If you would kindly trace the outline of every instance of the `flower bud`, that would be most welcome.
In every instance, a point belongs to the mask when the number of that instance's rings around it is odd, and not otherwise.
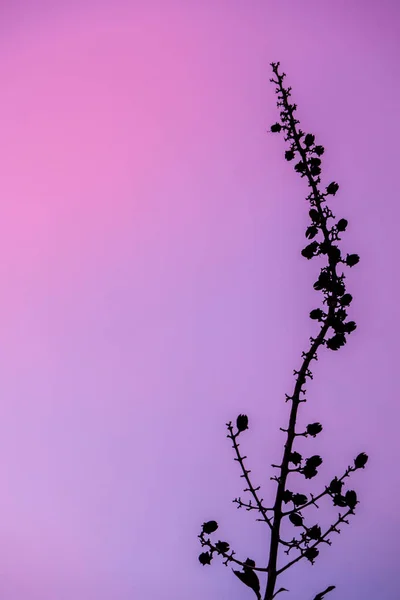
[[[198,558],[199,558],[200,563],[203,565],[211,564],[211,561],[212,557],[209,552],[203,552],[205,553],[201,553]]]
[[[294,526],[301,526],[303,523],[303,518],[300,514],[296,513],[292,513],[289,515],[289,519]]]
[[[210,534],[214,532],[218,529],[218,525],[217,522],[212,520],[212,521],[207,522],[203,523],[202,530],[202,532],[206,534]]]
[[[327,194],[333,195],[337,195],[336,194],[339,188],[339,186],[336,182],[332,182],[327,186],[326,190]]]
[[[321,424],[317,422],[316,423],[308,424],[306,430],[307,434],[312,435],[310,436],[314,437],[319,433],[321,432],[323,428]]]
[[[242,414],[237,417],[236,424],[238,431],[241,432],[246,431],[244,430],[248,429],[248,418],[246,415]]]
[[[368,458],[367,454],[363,453],[360,453],[356,458],[354,461],[355,467],[356,469],[363,468],[364,468],[368,460]]]

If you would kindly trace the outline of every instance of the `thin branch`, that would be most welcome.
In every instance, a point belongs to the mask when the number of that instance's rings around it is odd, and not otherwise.
[[[231,439],[233,443],[233,447],[235,451],[236,455],[235,461],[239,462],[242,472],[241,477],[244,477],[249,488],[244,489],[245,493],[247,491],[251,493],[257,505],[259,511],[263,517],[263,520],[267,523],[272,531],[272,524],[270,519],[267,514],[267,509],[264,508],[259,498],[258,497],[257,492],[261,487],[254,488],[248,476],[251,471],[246,469],[244,465],[244,459],[247,458],[240,455],[239,448],[239,444],[235,441],[240,432],[234,434],[233,432],[232,421],[226,424],[230,434],[226,436]]]
[[[234,558],[235,551],[227,552],[219,550],[216,546],[211,543],[209,539],[205,539],[203,533],[198,536],[201,541],[201,545],[209,547],[212,552],[216,552],[224,557],[227,560],[223,563],[227,566],[229,562],[233,562],[242,567],[247,567],[246,561],[240,561]],[[256,571],[263,572],[267,572],[269,567],[257,567],[255,566],[251,568]]]
[[[330,534],[328,533],[335,532],[340,533],[340,529],[339,531],[336,526],[342,522],[349,523],[344,518],[350,514],[353,514],[353,511],[351,509],[343,515],[339,515],[337,520],[313,545],[309,546],[308,549],[317,547],[320,543],[324,542],[330,544],[330,541],[325,540],[326,536]],[[283,572],[303,558],[305,557],[305,551],[297,557],[288,563],[283,567],[277,571],[277,576]]]
[[[290,511],[282,512],[282,516],[287,516],[293,513],[303,509],[313,504],[313,505],[318,506],[314,503],[324,496],[330,494],[329,487],[325,487],[325,490],[316,496],[311,495],[312,499],[306,503],[302,505],[298,506]],[[337,481],[340,482],[347,477],[348,477],[350,472],[354,472],[357,468],[349,466],[344,474],[339,478],[337,478]]]

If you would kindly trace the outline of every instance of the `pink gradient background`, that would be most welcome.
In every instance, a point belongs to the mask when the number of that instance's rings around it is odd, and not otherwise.
[[[320,351],[302,418],[322,421],[325,432],[302,446],[311,454],[320,452],[325,460],[315,491],[344,469],[361,450],[371,455],[368,468],[350,480],[362,500],[355,517],[320,555],[315,566],[299,563],[281,579],[291,598],[309,600],[328,585],[337,584],[331,600],[395,600],[399,594],[398,543],[400,524],[397,494],[400,490],[397,378],[399,325],[398,221],[398,141],[400,133],[399,4],[395,1],[240,0],[80,1],[3,0],[0,11],[0,217],[0,332],[0,476],[0,595],[3,600],[247,600],[253,596],[218,560],[204,568],[198,563],[200,523],[214,518],[220,523],[219,538],[229,541],[239,557],[266,562],[269,539],[263,526],[231,502],[244,493],[224,424],[242,412],[249,414],[250,430],[241,439],[256,485],[263,484],[266,505],[275,491],[270,463],[280,460],[288,408],[283,396],[294,388],[293,371],[316,328],[306,315],[321,303],[321,294],[311,290],[320,266],[300,257],[307,222],[306,185],[283,159],[284,139],[265,133],[278,116],[269,62],[279,60],[292,88],[302,127],[326,147],[322,181],[337,180],[342,188],[330,205],[335,215],[350,220],[341,248],[361,254],[360,266],[346,271],[348,291],[355,295],[350,314],[359,327],[339,353]],[[327,525],[338,513],[327,501],[308,518]]]

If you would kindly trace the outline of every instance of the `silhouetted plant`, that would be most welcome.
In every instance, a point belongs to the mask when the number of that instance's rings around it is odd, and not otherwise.
[[[242,414],[237,417],[235,433],[232,422],[227,423],[228,435],[247,486],[244,490],[252,496],[254,503],[235,498],[233,502],[249,511],[255,510],[262,516],[256,520],[266,522],[270,531],[269,563],[264,567],[256,566],[255,561],[248,557],[244,562],[235,558],[235,554],[227,541],[212,542],[210,536],[218,530],[217,521],[204,522],[199,536],[201,544],[207,551],[200,553],[199,560],[202,565],[210,564],[215,554],[221,555],[225,564],[234,563],[243,569],[232,571],[244,584],[253,590],[258,600],[262,598],[258,573],[266,578],[265,600],[271,600],[282,591],[289,591],[282,587],[275,591],[278,576],[304,557],[313,564],[319,553],[318,547],[323,543],[330,545],[331,541],[328,536],[333,532],[341,533],[337,526],[348,522],[347,517],[354,514],[358,501],[356,491],[349,489],[343,491],[344,481],[352,472],[365,467],[369,456],[361,452],[340,477],[336,476],[318,495],[297,493],[287,487],[288,474],[296,472],[311,480],[318,474],[318,468],[323,462],[321,456],[315,455],[306,458],[292,448],[297,437],[316,437],[322,430],[321,423],[310,423],[302,433],[295,430],[300,404],[306,402],[304,386],[307,378],[314,378],[309,367],[312,360],[317,360],[317,351],[320,346],[336,351],[347,342],[346,336],[356,329],[355,321],[347,321],[347,309],[353,298],[345,289],[345,274],[337,274],[337,265],[342,264],[351,267],[359,262],[358,254],[348,254],[344,259],[339,248],[335,243],[341,240],[339,234],[346,230],[349,221],[342,218],[330,227],[327,220],[336,218],[326,204],[327,197],[336,195],[339,187],[336,182],[330,182],[323,193],[320,189],[321,157],[324,153],[324,146],[316,145],[314,135],[305,133],[296,127],[299,122],[294,116],[296,105],[288,103],[292,90],[283,86],[285,73],[279,74],[279,63],[270,63],[275,77],[269,80],[275,84],[280,110],[280,121],[271,126],[271,132],[283,132],[285,141],[290,142],[290,148],[284,153],[287,161],[298,160],[294,166],[295,171],[307,179],[310,192],[307,198],[310,204],[309,216],[311,221],[305,233],[308,240],[313,240],[300,253],[307,259],[322,255],[326,256],[328,265],[322,268],[313,289],[323,292],[323,308],[315,308],[310,313],[310,318],[321,323],[318,335],[310,338],[309,352],[301,352],[303,361],[299,371],[293,370],[296,377],[293,395],[285,395],[291,406],[287,429],[279,428],[287,435],[281,465],[271,465],[279,471],[279,476],[270,477],[278,483],[273,507],[265,507],[258,493],[260,486],[254,488],[249,477],[250,471],[244,465],[245,457],[239,452],[238,436],[248,429],[248,417]],[[312,505],[318,508],[317,501],[325,496],[331,498],[333,505],[342,509],[334,523],[323,532],[318,524],[306,522],[303,513]],[[281,523],[286,517],[301,534],[289,541],[281,538]],[[287,555],[294,550],[296,556],[277,569],[278,553],[282,546]],[[336,586],[330,586],[313,598],[320,600]],[[290,505],[286,510],[283,505]]]

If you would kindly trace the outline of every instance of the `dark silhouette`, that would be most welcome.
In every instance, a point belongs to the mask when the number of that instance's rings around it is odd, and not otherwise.
[[[237,416],[235,433],[231,422],[227,423],[228,435],[247,486],[244,491],[249,492],[255,502],[244,503],[239,497],[233,501],[248,511],[256,510],[270,530],[269,562],[265,567],[258,566],[249,558],[243,562],[235,558],[228,542],[222,541],[212,542],[210,536],[218,530],[217,521],[204,522],[199,538],[202,546],[209,549],[199,555],[201,565],[211,564],[214,554],[222,555],[226,567],[230,562],[240,566],[242,570],[231,570],[247,586],[253,590],[258,600],[262,600],[259,575],[266,579],[264,600],[272,600],[278,593],[289,590],[282,587],[275,591],[278,576],[300,560],[305,558],[313,564],[319,553],[319,546],[323,543],[332,545],[328,536],[333,532],[341,533],[337,526],[349,522],[347,517],[354,514],[358,501],[356,491],[349,489],[343,490],[344,481],[353,471],[364,468],[369,457],[364,453],[359,454],[341,476],[337,476],[316,496],[297,493],[287,487],[288,474],[296,472],[308,479],[314,479],[323,460],[318,454],[306,458],[292,448],[297,436],[316,437],[322,430],[321,423],[310,423],[302,433],[295,430],[300,403],[306,402],[304,386],[307,378],[313,378],[310,368],[311,360],[317,360],[317,350],[321,345],[335,352],[347,342],[346,336],[356,329],[356,322],[347,320],[347,309],[353,298],[345,289],[345,274],[337,274],[337,266],[341,264],[352,267],[359,262],[358,254],[349,254],[344,258],[335,242],[340,241],[339,235],[347,229],[348,221],[342,218],[330,227],[327,220],[336,218],[326,204],[327,196],[335,196],[339,188],[337,182],[332,182],[326,187],[324,192],[320,191],[321,157],[324,153],[324,146],[316,145],[314,135],[305,133],[296,127],[299,123],[294,116],[296,105],[290,104],[291,88],[282,86],[286,73],[279,74],[279,63],[270,63],[275,77],[269,80],[275,84],[278,97],[277,105],[280,109],[280,121],[271,126],[271,132],[283,132],[285,141],[290,142],[290,148],[285,153],[285,160],[290,161],[297,159],[294,170],[307,179],[310,192],[307,198],[310,204],[309,216],[311,221],[305,233],[308,240],[312,240],[300,253],[309,260],[315,256],[325,255],[328,265],[322,268],[313,289],[323,292],[323,308],[316,308],[310,312],[310,318],[321,324],[318,336],[310,338],[310,346],[307,352],[302,352],[302,364],[299,371],[294,370],[296,380],[292,396],[285,394],[287,402],[292,402],[287,429],[280,428],[286,435],[282,463],[271,467],[278,469],[279,475],[270,478],[277,482],[276,498],[273,507],[265,507],[258,495],[259,487],[253,486],[239,449],[238,436],[248,429],[248,416],[242,415]],[[303,512],[325,496],[330,497],[334,505],[339,508],[338,518],[325,532],[319,525],[305,520]],[[282,539],[280,531],[282,521],[286,517],[301,534],[289,541]],[[283,567],[277,568],[278,551],[281,547],[287,555],[296,554]],[[321,600],[336,587],[331,585],[315,596],[313,600]]]

